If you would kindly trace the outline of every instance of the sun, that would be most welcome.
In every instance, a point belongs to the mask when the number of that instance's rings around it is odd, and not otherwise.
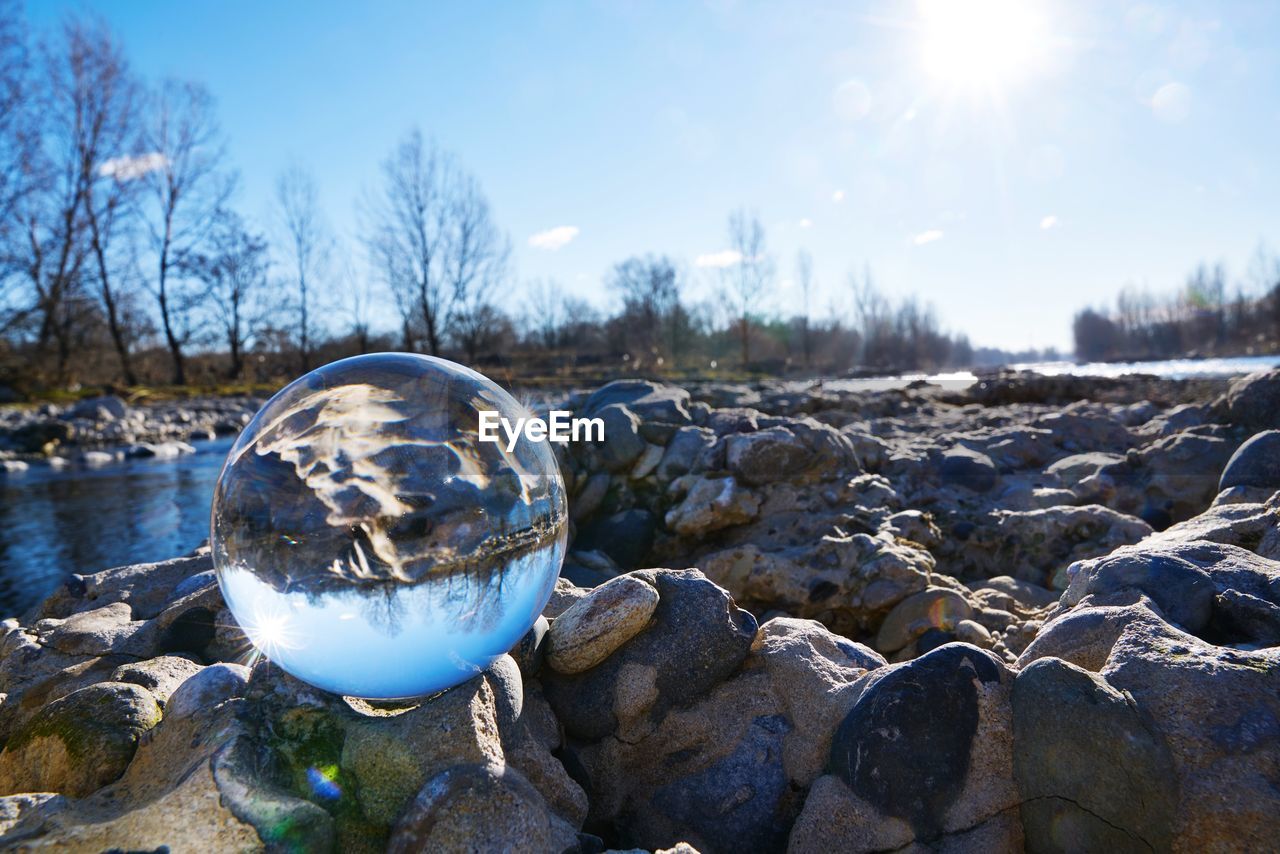
[[[925,71],[946,87],[973,92],[1003,93],[1024,83],[1038,71],[1047,50],[1047,27],[1040,4],[1032,0],[922,0],[918,3],[921,59]]]

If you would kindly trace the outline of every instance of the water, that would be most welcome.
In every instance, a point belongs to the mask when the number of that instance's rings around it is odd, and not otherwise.
[[[1252,373],[1256,371],[1280,366],[1280,355],[1130,362],[1103,362],[1077,363],[1069,361],[1022,363],[1012,365],[1012,369],[1033,371],[1048,376],[1068,375],[1106,377],[1117,377],[1133,374],[1146,374],[1168,379],[1221,378]],[[962,370],[935,374],[920,373],[883,377],[829,380],[824,382],[824,386],[840,391],[874,391],[895,389],[914,381],[924,381],[959,390],[967,387],[979,379],[975,373]]]
[[[563,559],[567,535],[567,501],[558,466],[548,444],[522,438],[512,446],[479,440],[480,413],[490,411],[513,422],[529,413],[513,397],[482,375],[445,360],[409,354],[377,354],[338,361],[303,376],[268,401],[234,444],[214,491],[212,552],[226,605],[257,650],[298,678],[338,694],[380,699],[408,698],[438,692],[468,679],[514,645],[530,628],[549,598]]]
[[[171,558],[193,550],[208,537],[210,502],[216,477],[233,440],[229,438],[195,443],[196,453],[171,460],[145,459],[125,461],[97,467],[57,469],[34,465],[24,473],[0,475],[0,615],[15,616],[45,596],[71,573],[92,573],[109,567]]]

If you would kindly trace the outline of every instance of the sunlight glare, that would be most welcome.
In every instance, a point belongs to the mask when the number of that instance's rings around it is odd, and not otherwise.
[[[920,0],[918,7],[921,24],[921,49],[923,66],[931,76],[959,89],[1005,90],[1025,81],[1037,68],[1046,48],[1046,26],[1039,4],[1031,0]]]

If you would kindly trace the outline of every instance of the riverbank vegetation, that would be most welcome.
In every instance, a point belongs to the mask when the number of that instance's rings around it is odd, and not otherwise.
[[[1262,355],[1280,352],[1280,259],[1261,244],[1244,275],[1233,280],[1223,265],[1200,265],[1190,274],[1182,288],[1171,293],[1159,294],[1147,288],[1127,287],[1120,291],[1114,308],[1086,308],[1076,314],[1073,327],[1077,358],[1096,361],[1149,360],[1189,357]]]

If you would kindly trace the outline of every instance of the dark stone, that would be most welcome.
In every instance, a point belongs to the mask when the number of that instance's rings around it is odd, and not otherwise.
[[[608,517],[594,521],[580,532],[575,540],[575,548],[602,551],[621,567],[628,570],[640,567],[651,551],[657,522],[653,514],[644,509],[631,509],[616,513]]]
[[[1230,642],[1245,642],[1269,646],[1280,644],[1280,607],[1264,599],[1233,589],[1229,589],[1218,595],[1215,600],[1213,621],[1215,629]]]
[[[206,646],[214,639],[216,631],[214,611],[204,607],[194,607],[177,616],[165,629],[157,644],[157,651],[161,653],[180,652],[202,653]]]
[[[683,424],[689,423],[692,419],[688,410],[689,393],[680,387],[664,385],[644,380],[618,380],[607,384],[591,394],[584,403],[582,409],[583,414],[590,416],[599,414],[605,407],[614,404],[624,404],[643,421]]]
[[[645,449],[647,442],[638,434],[639,418],[626,407],[620,404],[613,404],[602,409],[593,415],[604,421],[604,441],[595,445],[600,456],[600,460],[605,469],[614,473],[622,472],[630,468]]]
[[[1233,381],[1225,397],[1217,402],[1216,407],[1219,413],[1232,423],[1246,427],[1254,432],[1280,428],[1280,368],[1257,372]]]
[[[856,794],[883,813],[910,822],[918,838],[932,838],[942,831],[942,819],[961,791],[969,766],[973,738],[978,726],[977,682],[1000,682],[1006,669],[988,652],[966,644],[955,643],[943,646],[893,669],[869,687],[842,722],[833,739],[827,771],[840,777]]]
[[[566,675],[547,670],[542,674],[546,698],[570,735],[590,742],[607,736],[618,727],[614,710],[614,689],[620,669],[632,663],[654,668],[657,696],[649,711],[654,721],[659,720],[672,706],[689,704],[707,693],[735,671],[748,654],[757,626],[753,615],[736,607],[730,595],[696,570],[645,569],[632,574],[658,588],[660,599],[649,626],[599,665],[581,674]]]
[[[950,632],[934,627],[927,630],[916,639],[917,654],[923,654],[956,640],[955,636]]]
[[[962,486],[976,492],[985,492],[994,487],[997,479],[997,469],[991,458],[984,454],[962,447],[957,447],[944,452],[938,470],[942,483]]]
[[[1280,430],[1269,430],[1254,435],[1239,447],[1231,457],[1221,475],[1218,486],[1219,492],[1233,487],[1255,487],[1280,489]]]
[[[48,446],[56,446],[72,439],[75,433],[74,427],[65,421],[48,420],[29,423],[11,431],[8,438],[15,450],[28,453],[42,453]]]
[[[1171,848],[1173,823],[1178,800],[1176,771],[1168,745],[1129,697],[1111,686],[1100,676],[1056,658],[1042,658],[1020,671],[1013,686],[1014,773],[1023,796],[1022,814],[1028,850],[1059,851],[1163,851]]]
[[[1192,633],[1202,631],[1212,617],[1215,591],[1211,578],[1205,571],[1189,561],[1168,554],[1131,554],[1104,559],[1093,569],[1083,594],[1106,594],[1125,589],[1140,590],[1152,599],[1168,619]]]
[[[545,616],[540,615],[529,630],[509,653],[516,662],[522,675],[527,679],[531,679],[537,676],[540,671],[545,654],[544,640],[549,627],[549,622]]]
[[[699,772],[678,778],[654,792],[650,800],[652,807],[684,834],[695,839],[700,850],[719,851],[780,851],[785,849],[787,836],[801,805],[797,798],[793,804],[788,797],[789,783],[782,762],[783,738],[793,727],[783,715],[756,716],[743,737],[729,754]]]

